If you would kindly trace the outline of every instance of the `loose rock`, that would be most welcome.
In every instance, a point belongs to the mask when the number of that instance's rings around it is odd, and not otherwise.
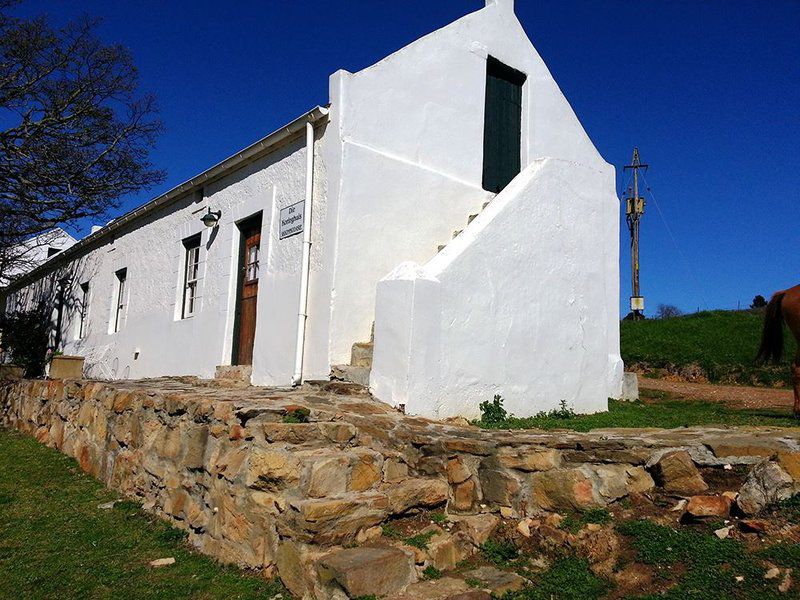
[[[737,500],[738,507],[746,514],[755,514],[762,510],[769,504],[791,497],[798,489],[790,475],[776,463],[769,461],[764,461],[754,466],[740,490]]]
[[[699,494],[707,490],[708,486],[692,460],[688,452],[682,450],[664,454],[652,468],[653,475],[657,484],[667,491],[690,495]]]
[[[731,505],[731,500],[723,496],[694,496],[690,498],[686,507],[686,514],[694,518],[719,517],[723,518],[729,516]]]

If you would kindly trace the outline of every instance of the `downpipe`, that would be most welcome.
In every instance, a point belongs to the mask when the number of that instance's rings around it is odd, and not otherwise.
[[[302,252],[301,280],[297,329],[296,349],[294,373],[291,386],[295,387],[301,385],[303,380],[303,368],[306,324],[308,316],[307,312],[309,281],[312,219],[313,190],[314,168],[314,126],[312,122],[306,122],[306,184],[305,193]]]

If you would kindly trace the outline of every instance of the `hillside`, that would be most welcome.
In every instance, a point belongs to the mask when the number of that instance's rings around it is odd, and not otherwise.
[[[664,320],[626,321],[621,322],[621,350],[627,369],[636,370],[648,376],[680,375],[688,379],[706,378],[710,381],[775,386],[791,384],[789,365],[795,351],[795,342],[787,330],[785,334],[786,354],[782,365],[756,366],[753,361],[760,342],[764,311],[743,311],[708,311]]]

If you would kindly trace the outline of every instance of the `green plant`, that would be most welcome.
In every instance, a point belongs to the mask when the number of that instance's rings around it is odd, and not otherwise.
[[[48,359],[47,350],[52,329],[51,310],[43,303],[30,311],[18,311],[3,315],[0,321],[0,335],[4,350],[9,351],[13,362],[17,365],[24,368],[26,377],[34,378],[43,376]]]
[[[292,407],[287,409],[282,420],[285,423],[309,423],[310,410],[303,407]]]
[[[427,580],[433,580],[438,579],[442,577],[442,572],[438,569],[432,565],[428,565],[423,571],[423,578]]]
[[[669,428],[683,427],[687,425],[760,425],[784,427],[796,427],[797,423],[792,417],[789,409],[739,409],[731,408],[720,402],[705,402],[652,396],[647,392],[647,402],[631,402],[608,400],[609,411],[585,415],[579,414],[570,419],[554,418],[548,415],[523,418],[511,416],[501,423],[490,424],[480,421],[476,423],[481,427],[495,429],[568,429],[578,431],[587,431],[598,428],[619,427],[644,428],[648,427]]]
[[[431,539],[437,533],[434,531],[430,531],[405,538],[404,542],[409,545],[419,549],[426,550]]]
[[[549,412],[541,411],[537,413],[536,418],[543,418],[561,420],[567,420],[575,418],[577,416],[572,407],[568,406],[567,401],[562,399],[559,404],[559,408],[548,411]]]
[[[492,401],[485,401],[480,403],[479,407],[481,414],[481,423],[488,426],[500,424],[507,420],[508,414],[503,405],[503,398],[498,394],[494,396]]]
[[[796,344],[792,336],[786,335],[786,359],[779,365],[759,365],[754,362],[754,356],[759,345],[763,323],[763,311],[756,310],[726,311],[719,310],[702,312],[669,319],[650,319],[643,321],[623,321],[620,325],[622,357],[626,365],[640,365],[646,372],[655,369],[663,369],[676,374],[685,366],[695,365],[701,368],[711,382],[737,383],[772,387],[778,385],[791,386],[789,364],[795,353]]]
[[[11,496],[11,502],[0,505],[0,598],[154,598],[233,598],[249,600],[291,597],[281,584],[235,566],[225,566],[193,550],[185,540],[186,532],[171,527],[159,518],[143,511],[139,503],[117,501],[111,509],[98,509],[98,505],[115,500],[119,497],[92,477],[82,472],[75,460],[40,444],[33,438],[0,428],[0,496]],[[176,565],[160,569],[147,567],[150,560],[174,556]]]
[[[500,540],[491,538],[479,547],[480,550],[485,559],[499,566],[506,566],[519,557],[519,552],[517,548],[513,543],[506,540]]]
[[[769,510],[778,513],[792,523],[800,524],[800,494],[796,494],[788,498],[780,501],[770,506]]]
[[[382,534],[386,537],[392,539],[400,539],[402,536],[400,532],[393,526],[389,524],[382,525]]]
[[[523,589],[515,592],[509,592],[502,596],[502,600],[595,600],[601,598],[611,589],[612,585],[607,581],[592,573],[587,560],[574,557],[567,557],[556,561],[550,569],[539,576],[532,586]]]
[[[433,522],[440,525],[445,523],[447,521],[447,517],[444,513],[436,512],[430,515]]]
[[[590,523],[597,524],[605,524],[612,521],[612,516],[605,508],[589,508],[576,515],[570,514],[565,517],[558,527],[572,533],[577,533],[583,526]]]
[[[467,578],[466,577],[465,582],[469,587],[476,588],[481,588],[483,587],[483,583],[479,580],[475,578]]]

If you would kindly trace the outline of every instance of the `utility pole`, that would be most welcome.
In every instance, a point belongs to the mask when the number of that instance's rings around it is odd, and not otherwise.
[[[647,169],[649,165],[640,163],[638,147],[634,147],[631,165],[625,165],[624,170],[633,170],[633,189],[629,188],[626,200],[626,216],[631,238],[632,295],[630,299],[630,304],[633,320],[643,320],[644,298],[640,293],[639,270],[639,221],[644,213],[645,199],[639,196],[639,169]]]

